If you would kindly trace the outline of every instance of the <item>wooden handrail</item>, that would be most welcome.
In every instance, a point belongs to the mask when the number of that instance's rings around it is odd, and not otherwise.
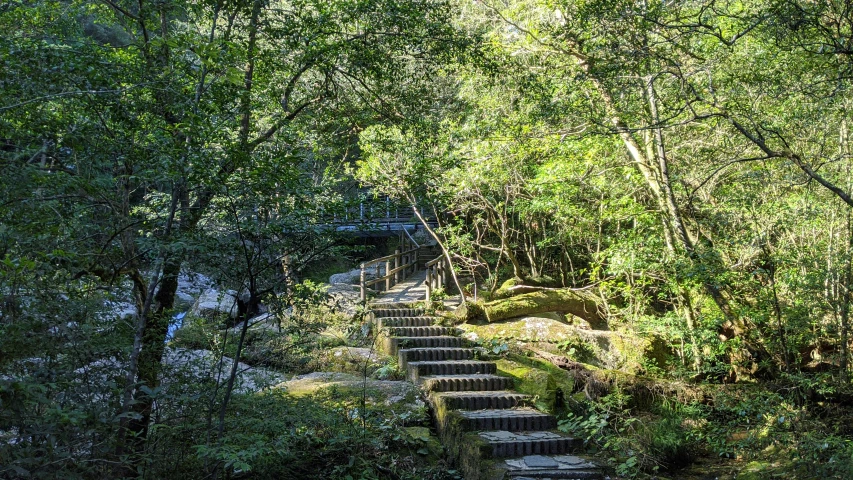
[[[435,259],[428,261],[425,265],[425,267],[429,267],[433,266],[445,259],[444,255],[435,258]]]
[[[405,279],[408,274],[416,272],[418,267],[418,254],[421,247],[417,247],[402,251],[398,248],[394,254],[385,256],[362,263],[360,269],[360,297],[361,301],[365,301],[367,297],[366,293],[367,287],[385,282],[385,291],[389,290],[394,285]],[[385,272],[383,276],[370,280],[366,280],[366,271],[368,267],[381,263],[385,262]]]
[[[445,256],[442,255],[432,260],[428,261],[425,265],[426,275],[425,279],[426,293],[426,301],[428,305],[431,301],[431,296],[434,289],[443,287],[449,283],[449,273],[452,267],[447,261]]]

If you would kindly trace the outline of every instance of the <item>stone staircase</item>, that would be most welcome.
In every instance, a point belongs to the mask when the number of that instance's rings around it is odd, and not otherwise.
[[[580,457],[570,454],[581,448],[581,441],[555,431],[557,424],[555,417],[532,408],[530,397],[513,391],[514,381],[511,377],[498,375],[496,363],[478,359],[478,352],[459,336],[455,328],[437,325],[438,318],[426,316],[423,310],[404,304],[386,304],[373,306],[372,315],[381,343],[388,354],[396,356],[408,379],[426,391],[436,426],[450,458],[467,480],[528,479],[602,479],[603,475],[597,466]]]

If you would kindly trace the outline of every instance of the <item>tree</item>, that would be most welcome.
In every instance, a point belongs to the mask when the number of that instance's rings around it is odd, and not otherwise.
[[[136,476],[149,427],[167,331],[172,317],[178,276],[191,252],[221,233],[203,230],[235,185],[285,157],[295,159],[318,154],[311,142],[347,143],[356,131],[376,121],[394,121],[419,112],[429,103],[430,76],[460,45],[446,19],[452,12],[446,2],[327,1],[162,3],[108,1],[102,2],[44,2],[35,6],[11,5],[2,12],[2,21],[10,33],[2,42],[5,67],[4,98],[17,100],[0,105],[3,126],[5,175],[7,212],[6,251],[12,258],[45,251],[42,245],[24,240],[29,232],[46,232],[37,222],[46,217],[25,214],[32,203],[47,215],[60,215],[63,235],[55,238],[56,248],[68,253],[50,267],[107,288],[130,281],[137,312],[120,414],[125,440],[115,449],[119,460],[130,454],[124,475]],[[240,225],[239,214],[225,220]],[[288,182],[274,188],[288,189],[296,183]]]

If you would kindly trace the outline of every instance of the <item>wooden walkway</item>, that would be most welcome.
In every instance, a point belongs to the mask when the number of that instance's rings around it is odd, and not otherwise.
[[[371,302],[374,304],[390,304],[415,302],[425,300],[426,296],[426,286],[425,281],[427,272],[422,270],[415,273],[405,280],[393,286],[390,290],[381,293]]]

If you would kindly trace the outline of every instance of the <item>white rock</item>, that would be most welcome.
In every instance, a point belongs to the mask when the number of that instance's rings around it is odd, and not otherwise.
[[[347,272],[330,275],[329,282],[332,285],[343,284],[356,285],[360,283],[361,269],[354,269]],[[381,263],[379,264],[368,267],[365,272],[365,280],[372,280],[382,276],[385,274],[385,265]]]
[[[353,270],[353,271],[341,273],[334,274],[329,277],[329,282],[331,285],[346,284],[353,285],[358,283],[360,279],[360,272],[357,270]]]
[[[191,315],[208,318],[213,318],[225,314],[232,318],[236,317],[238,312],[236,298],[236,293],[232,289],[223,293],[211,288],[206,290],[198,299],[190,310]]]
[[[226,383],[234,363],[233,359],[226,357],[219,357],[209,350],[193,350],[177,348],[167,348],[164,356],[163,363],[173,373],[181,373],[194,378],[205,379],[211,379],[220,383]],[[239,361],[237,365],[237,374],[234,391],[238,393],[248,393],[255,392],[279,383],[286,379],[283,375],[264,369],[251,367]]]

